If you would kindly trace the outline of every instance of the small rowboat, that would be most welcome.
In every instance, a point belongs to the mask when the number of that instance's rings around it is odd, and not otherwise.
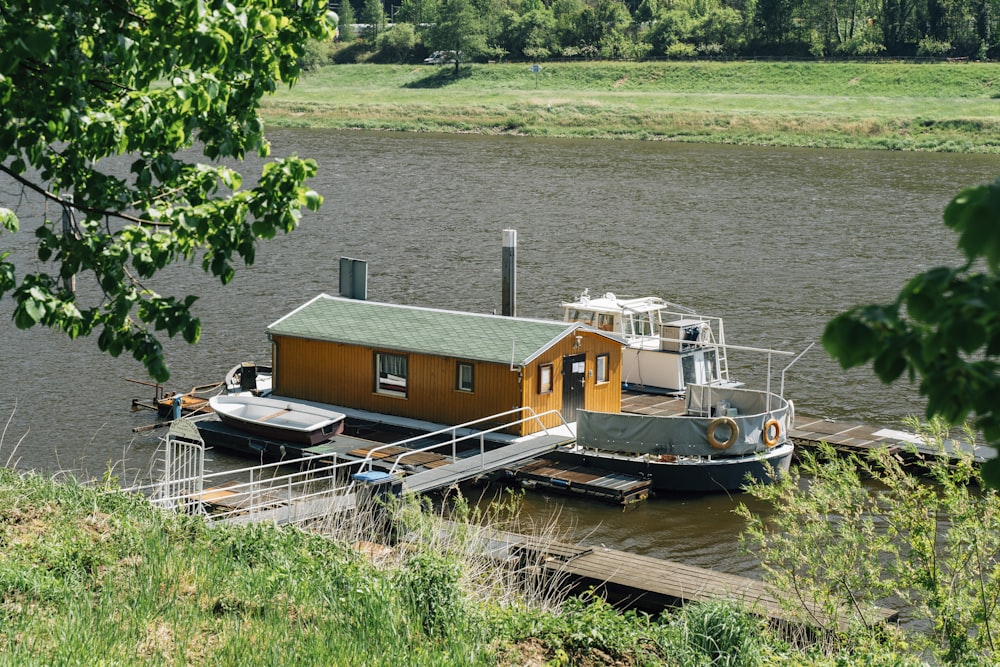
[[[259,436],[311,446],[330,439],[343,431],[345,414],[280,397],[260,397],[249,395],[223,395],[210,397],[209,404],[221,421],[241,431]]]

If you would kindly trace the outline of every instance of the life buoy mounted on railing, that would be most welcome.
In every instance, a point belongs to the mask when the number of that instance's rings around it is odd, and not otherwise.
[[[781,434],[781,425],[779,421],[772,418],[765,422],[763,430],[763,440],[765,445],[769,448],[773,448],[779,442]]]
[[[725,450],[732,446],[736,441],[739,435],[739,427],[735,420],[729,417],[718,417],[709,424],[707,431],[707,439],[712,448],[719,450]],[[728,439],[724,441],[717,439],[715,435],[716,429],[723,424],[730,429],[730,434]]]

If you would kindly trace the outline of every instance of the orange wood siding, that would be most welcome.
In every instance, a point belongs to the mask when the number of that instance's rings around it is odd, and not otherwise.
[[[406,398],[376,393],[374,389],[375,352],[400,353],[394,351],[275,335],[272,340],[274,394],[445,424],[458,424],[495,415],[522,406],[532,407],[537,414],[562,408],[562,357],[586,352],[585,409],[619,412],[621,408],[621,346],[613,341],[590,333],[581,333],[581,348],[575,350],[576,337],[571,335],[553,345],[521,372],[510,369],[509,365],[408,353]],[[456,389],[457,363],[472,363],[474,370],[474,392],[463,392]],[[538,395],[538,367],[546,363],[553,364],[553,390],[550,394]],[[608,382],[596,384],[596,356],[608,353]],[[542,430],[536,422],[527,422],[512,431],[522,435]],[[554,413],[542,419],[545,426],[554,427],[562,423]],[[514,421],[518,417],[507,417],[502,422]]]
[[[519,406],[518,372],[504,365],[407,353],[407,397],[376,394],[374,382],[374,356],[378,349],[286,337],[274,336],[274,392],[280,395],[446,424],[457,424],[494,415]],[[474,382],[473,392],[459,391],[456,387],[457,366],[460,362],[473,364]],[[393,354],[398,352],[382,350]]]
[[[576,341],[575,336],[570,336],[554,345],[524,369],[524,380],[522,387],[524,404],[533,407],[538,414],[551,410],[560,410],[562,406],[562,357],[586,353],[586,376],[584,397],[584,409],[609,412],[621,412],[621,369],[622,349],[619,343],[591,333],[581,332],[581,347],[574,348]],[[548,363],[553,364],[553,391],[548,394],[538,394],[539,367]],[[608,354],[608,382],[596,384],[596,357],[601,354]],[[545,416],[542,421],[546,427],[554,427],[562,424],[559,415]],[[542,429],[532,424],[526,424],[525,435]]]

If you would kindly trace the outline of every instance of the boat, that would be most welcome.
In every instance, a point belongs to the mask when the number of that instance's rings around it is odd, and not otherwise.
[[[228,371],[224,380],[225,394],[237,394],[246,392],[258,396],[265,396],[270,393],[272,385],[272,369],[271,365],[258,364],[252,361],[240,363]]]
[[[177,414],[190,415],[209,412],[209,397],[221,393],[223,385],[220,381],[196,386],[186,392],[167,392],[155,399],[155,405],[159,418],[176,418]]]
[[[209,400],[209,404],[222,423],[247,434],[307,446],[317,445],[343,432],[345,414],[287,398],[275,397],[262,397],[245,394],[212,396]]]
[[[723,320],[718,317],[701,316],[691,310],[656,297],[621,298],[610,292],[592,299],[586,289],[575,301],[563,302],[564,321],[583,323],[603,331],[611,332],[623,338],[622,380],[623,388],[647,392],[682,395],[687,384],[706,384],[714,386],[740,386],[729,379]]]
[[[563,303],[565,321],[580,322],[619,335],[623,344],[622,377],[623,405],[633,407],[617,413],[577,410],[576,443],[558,449],[547,458],[564,463],[590,466],[651,479],[653,492],[710,492],[738,490],[751,480],[767,482],[788,471],[795,448],[788,435],[794,420],[794,405],[778,393],[747,388],[729,377],[722,318],[704,316],[656,297],[620,298],[610,292],[593,299],[585,291],[577,300]],[[770,354],[789,354],[770,350],[757,350]]]

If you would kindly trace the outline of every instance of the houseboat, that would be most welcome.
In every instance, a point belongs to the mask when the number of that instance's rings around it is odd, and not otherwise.
[[[793,405],[776,393],[749,389],[729,378],[723,323],[721,318],[703,316],[655,297],[620,298],[610,292],[592,299],[586,291],[577,300],[563,303],[564,321],[584,324],[618,335],[622,341],[622,388],[659,396],[640,411],[581,411],[577,416],[575,445],[560,449],[548,458],[561,462],[596,467],[651,479],[654,492],[705,492],[737,490],[749,481],[768,481],[788,470],[794,449],[788,434],[793,421]]]

